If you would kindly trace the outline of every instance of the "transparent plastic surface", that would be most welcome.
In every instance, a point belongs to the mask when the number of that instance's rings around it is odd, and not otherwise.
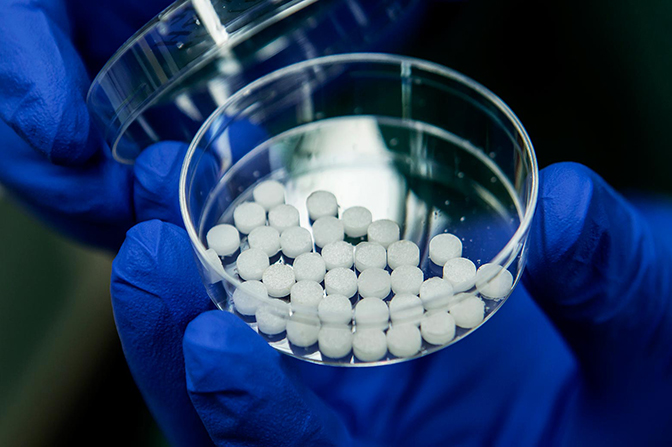
[[[171,5],[125,43],[110,60],[92,82],[87,99],[88,104],[116,160],[131,164],[143,148],[155,142],[167,140],[190,142],[199,128],[212,112],[240,88],[265,74],[296,62],[319,56],[347,52],[369,50],[387,34],[395,22],[404,19],[407,23],[418,0],[180,0]]]
[[[386,364],[426,355],[460,340],[485,322],[502,306],[520,278],[525,264],[525,243],[536,202],[538,173],[532,145],[521,124],[504,103],[482,86],[450,69],[415,59],[379,54],[350,54],[310,60],[275,72],[244,88],[213,114],[193,141],[183,166],[180,185],[182,212],[208,293],[220,309],[236,313],[280,351],[308,361],[353,366]],[[310,230],[314,223],[307,217],[306,198],[316,190],[330,191],[337,197],[339,218],[348,207],[363,206],[370,210],[374,220],[389,219],[400,225],[400,239],[412,241],[420,248],[420,267],[425,279],[443,277],[443,267],[429,259],[429,243],[436,234],[452,233],[462,241],[462,255],[479,267],[490,263],[478,275],[440,298],[440,305],[424,306],[419,317],[410,309],[418,303],[408,298],[403,306],[391,306],[397,315],[373,327],[362,318],[337,323],[314,307],[297,305],[286,297],[274,298],[246,289],[256,308],[265,308],[288,329],[270,336],[260,329],[254,312],[240,312],[233,298],[242,283],[236,264],[236,256],[250,247],[244,234],[238,253],[221,259],[208,250],[206,235],[215,224],[233,223],[232,212],[243,202],[253,201],[253,187],[271,178],[285,186],[285,202],[299,209],[300,225]],[[366,329],[385,331],[387,347],[383,355],[367,357],[366,347],[375,344]],[[346,340],[359,334],[360,350],[352,348],[338,358],[328,357],[334,340]],[[430,330],[438,317],[458,322],[454,335],[433,336]],[[490,289],[500,283],[505,269],[513,278],[492,300]],[[270,264],[291,264],[295,261],[281,253],[270,257]],[[364,297],[359,292],[349,299],[353,314]],[[241,129],[255,128],[254,138],[242,137]],[[395,295],[393,291],[381,300],[388,308]],[[403,349],[421,335],[419,348]],[[435,314],[442,314],[424,327],[424,320]],[[345,238],[354,245],[367,239]],[[233,154],[243,156],[238,161],[228,158]],[[401,328],[409,324],[420,329]]]

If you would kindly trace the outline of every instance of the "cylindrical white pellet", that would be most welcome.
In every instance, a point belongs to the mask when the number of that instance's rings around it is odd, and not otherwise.
[[[248,237],[248,241],[250,248],[256,248],[262,250],[270,257],[276,255],[280,249],[280,234],[275,228],[268,226],[261,226],[263,227],[258,227],[251,231]]]
[[[435,236],[430,240],[429,247],[429,256],[433,263],[443,267],[447,261],[454,258],[462,256],[462,241],[454,235],[449,233],[444,233]]]
[[[266,286],[269,296],[279,298],[284,297],[290,294],[291,288],[295,282],[295,278],[293,270],[290,266],[282,264],[275,264],[270,266],[263,272],[262,279],[263,284]]]
[[[394,325],[405,324],[420,324],[424,311],[422,302],[418,296],[407,294],[396,295],[389,303],[390,317]]]
[[[249,234],[254,228],[266,225],[266,213],[263,207],[256,203],[252,202],[246,202],[237,206],[234,211],[233,216],[235,226],[239,231],[240,233]]]
[[[368,227],[372,222],[372,214],[366,207],[356,206],[347,209],[343,212],[342,217],[345,232],[348,237],[356,238],[366,236]]]
[[[358,271],[362,272],[370,268],[375,268],[384,269],[387,265],[387,256],[385,248],[379,244],[371,242],[360,242],[355,249],[355,266]]]
[[[234,290],[232,298],[236,311],[243,315],[248,316],[254,315],[259,307],[268,301],[268,294],[265,286],[260,281],[246,281]]]
[[[218,256],[224,257],[232,254],[236,252],[240,245],[240,236],[238,231],[234,226],[226,224],[222,224],[212,227],[207,233],[206,238],[209,249],[214,249]]]
[[[473,328],[479,325],[484,320],[484,315],[485,303],[479,298],[472,295],[472,296],[450,307],[450,313],[453,317],[457,326],[467,329]]]
[[[352,320],[352,306],[350,301],[345,295],[328,295],[318,303],[318,315],[323,324],[350,324]]]
[[[382,219],[372,222],[369,226],[367,230],[368,241],[378,243],[387,249],[388,246],[394,242],[398,241],[400,237],[400,229],[397,223],[388,219]]]
[[[280,234],[286,229],[299,226],[300,220],[300,215],[298,210],[294,206],[286,204],[278,205],[269,212],[268,217],[269,225],[277,230]]]
[[[306,204],[310,218],[314,221],[322,217],[329,216],[336,216],[338,212],[338,206],[336,197],[331,192],[325,191],[314,191],[307,199]]]
[[[292,227],[283,231],[280,237],[281,248],[284,255],[291,258],[295,258],[304,253],[311,252],[313,247],[312,237],[307,229],[300,227]]]
[[[323,355],[330,358],[337,359],[344,357],[349,354],[352,349],[353,335],[351,328],[349,326],[341,325],[336,326],[321,327],[318,337],[318,343],[319,349]]]
[[[204,259],[206,270],[207,280],[210,284],[214,284],[222,280],[225,276],[225,271],[221,260],[215,250],[210,248],[205,251],[205,259]]]
[[[503,298],[509,294],[513,285],[513,277],[510,271],[497,264],[485,264],[478,268],[476,275],[476,284],[479,291],[484,297],[492,299],[499,299]]]
[[[438,277],[433,277],[423,282],[420,288],[420,297],[423,303],[426,310],[446,309],[450,303],[453,296],[453,289],[450,283]]]
[[[256,203],[262,206],[267,211],[269,211],[275,207],[285,202],[285,189],[283,185],[276,181],[270,180],[262,182],[255,187],[253,191],[253,197]]]
[[[385,302],[377,298],[364,298],[356,304],[354,314],[354,319],[358,328],[371,328],[384,330],[388,327],[389,321],[389,308]]]
[[[373,297],[383,299],[389,295],[391,288],[391,283],[390,274],[385,270],[372,268],[364,271],[360,274],[357,282],[358,286],[359,296],[366,298]]]
[[[264,272],[269,266],[269,257],[265,252],[259,249],[252,248],[240,253],[236,261],[237,270],[240,277],[247,281],[256,280],[260,280]]]
[[[296,346],[301,347],[307,347],[311,346],[317,342],[320,329],[320,322],[316,315],[301,313],[294,313],[287,323],[287,337],[290,342]]]
[[[402,265],[393,270],[391,274],[391,285],[392,291],[396,294],[407,294],[418,295],[420,291],[420,288],[424,280],[424,275],[421,269],[417,267],[405,265]]]
[[[386,334],[388,350],[397,357],[409,357],[417,354],[421,347],[422,341],[421,335],[419,330],[415,325],[407,324],[403,324],[394,326],[388,330]]]
[[[307,309],[317,309],[324,296],[324,292],[320,284],[314,281],[306,280],[296,282],[291,288],[290,293],[290,300],[293,310],[304,308]]]
[[[459,257],[448,260],[443,267],[443,278],[452,284],[454,292],[461,292],[469,289],[473,286],[476,275],[476,268],[473,262],[466,258]]]
[[[353,351],[357,359],[366,362],[378,361],[385,357],[387,350],[387,342],[385,334],[382,330],[376,329],[365,329],[357,328],[353,338]]]
[[[427,315],[422,319],[421,326],[421,333],[426,342],[435,345],[442,345],[447,343],[454,338],[456,328],[455,321],[452,315],[444,311]]]
[[[357,292],[357,276],[353,270],[342,268],[335,268],[326,273],[324,281],[327,295],[343,295],[350,298]]]
[[[313,223],[312,227],[315,244],[319,247],[323,247],[331,243],[344,240],[344,231],[342,222],[338,218],[331,216],[325,216],[318,219]]]
[[[316,253],[305,253],[296,257],[293,263],[294,274],[297,281],[308,280],[314,281],[320,283],[324,280],[326,269],[325,262],[320,254]]]
[[[353,255],[354,248],[350,243],[343,241],[337,241],[326,245],[322,248],[321,255],[324,261],[327,271],[336,268],[350,268],[353,266],[354,258],[354,253]]]
[[[406,240],[403,240],[391,243],[387,249],[387,262],[391,269],[393,270],[402,265],[418,266],[420,257],[420,252],[418,247],[414,242]]]
[[[276,335],[285,331],[287,322],[289,318],[289,305],[283,301],[277,300],[272,300],[267,304],[259,307],[255,314],[258,330],[263,333],[269,335]]]

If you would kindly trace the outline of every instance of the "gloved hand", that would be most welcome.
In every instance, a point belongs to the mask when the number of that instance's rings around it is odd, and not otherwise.
[[[234,315],[213,309],[200,283],[186,233],[174,224],[153,220],[132,228],[113,266],[112,292],[116,323],[131,371],[157,421],[175,445],[444,445],[666,445],[672,434],[672,417],[668,403],[672,395],[672,277],[670,273],[672,202],[651,201],[636,210],[586,167],[559,163],[542,171],[538,212],[530,232],[528,265],[524,280],[501,310],[478,331],[448,349],[415,361],[379,368],[345,369],[312,365],[279,354]]]
[[[0,121],[0,182],[37,214],[63,232],[85,243],[116,249],[121,244],[126,230],[135,222],[133,198],[133,168],[116,163],[100,149],[102,142],[93,128],[85,102],[90,76],[96,73],[119,46],[148,20],[169,4],[170,0],[154,0],[141,2],[101,0],[9,0],[0,8],[0,28],[3,40],[0,50],[0,117],[4,123]]]

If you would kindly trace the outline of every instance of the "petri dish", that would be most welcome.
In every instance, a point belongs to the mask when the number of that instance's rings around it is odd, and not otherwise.
[[[497,96],[476,82],[448,68],[430,62],[394,55],[374,53],[353,53],[318,58],[291,65],[264,76],[233,95],[208,118],[191,143],[183,165],[180,180],[181,210],[206,289],[218,308],[237,314],[280,352],[311,362],[354,367],[390,364],[427,355],[457,342],[485,324],[505,302],[520,279],[526,260],[526,240],[537,200],[538,170],[532,143],[518,118]],[[284,186],[285,202],[299,210],[299,225],[312,232],[313,226],[306,207],[307,198],[315,191],[328,191],[336,197],[338,206],[334,217],[340,218],[348,207],[366,207],[375,221],[386,219],[398,223],[400,239],[414,242],[419,249],[419,268],[429,285],[420,290],[421,308],[413,293],[392,303],[396,293],[375,292],[382,306],[357,292],[347,297],[353,318],[349,318],[342,302],[326,307],[340,314],[324,315],[323,309],[275,292],[273,297],[246,286],[245,316],[237,309],[235,296],[241,296],[241,282],[234,257],[220,258],[207,247],[206,234],[220,223],[233,224],[233,212],[241,203],[254,201],[253,188],[270,179]],[[443,268],[429,258],[430,243],[435,235],[454,234],[461,243],[461,257],[471,260],[479,272],[446,292]],[[270,268],[289,273],[294,260],[280,253],[269,258]],[[341,270],[325,281],[347,281],[362,274],[354,268]],[[367,290],[377,290],[370,281],[384,281],[389,269],[367,275]],[[249,248],[246,235],[241,235],[241,252]],[[248,310],[251,299],[261,311],[257,314]],[[354,245],[368,239],[342,237]],[[330,287],[348,296],[351,288]],[[231,154],[244,154],[232,167]],[[254,128],[254,138],[245,137],[248,128]],[[320,247],[313,245],[309,251],[320,254]]]
[[[116,161],[131,164],[144,148],[156,142],[169,140],[189,143],[205,120],[235,92],[261,76],[293,63],[323,55],[357,51],[377,51],[388,42],[391,33],[403,21],[403,32],[410,32],[422,3],[418,0],[181,0],[172,4],[130,38],[105,65],[93,80],[87,96],[87,103]]]

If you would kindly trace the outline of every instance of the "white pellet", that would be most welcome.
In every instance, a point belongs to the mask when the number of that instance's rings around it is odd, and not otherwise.
[[[368,298],[371,297],[383,299],[387,297],[391,290],[391,282],[390,275],[386,270],[373,268],[372,269],[368,269],[360,273],[357,283],[360,297]]]
[[[407,294],[418,295],[420,291],[420,288],[424,280],[424,275],[421,269],[415,266],[403,265],[393,270],[391,274],[391,285],[392,291],[396,294]]]
[[[287,322],[289,318],[289,305],[283,301],[277,300],[271,300],[269,303],[258,308],[255,314],[258,330],[263,333],[269,335],[276,335],[285,331]]]
[[[304,253],[295,258],[292,266],[294,271],[295,277],[297,281],[308,280],[314,281],[320,283],[324,280],[326,269],[325,262],[320,254],[316,253]]]
[[[307,347],[311,346],[317,342],[320,329],[320,322],[316,315],[295,312],[287,323],[287,337],[290,342],[296,346],[301,347]]]
[[[327,271],[336,268],[346,268],[348,269],[352,267],[354,262],[354,248],[350,243],[343,241],[338,241],[327,244],[321,249],[321,255],[324,261]]]
[[[351,302],[345,295],[328,295],[318,303],[318,315],[323,324],[347,324],[351,323],[353,315]]]
[[[385,248],[379,244],[371,242],[360,242],[355,249],[355,266],[358,271],[362,272],[370,268],[375,268],[384,269],[387,265],[387,254]]]
[[[215,250],[210,248],[205,251],[205,259],[203,260],[205,263],[207,279],[210,284],[214,284],[222,280],[226,275],[222,262],[219,257]]]
[[[419,325],[422,319],[424,311],[422,302],[418,296],[407,294],[398,294],[389,302],[390,317],[394,325],[405,324],[412,324]]]
[[[248,243],[251,248],[257,248],[265,252],[270,257],[276,255],[280,250],[280,234],[275,228],[268,226],[261,226],[263,227],[258,227],[251,231],[248,237]]]
[[[317,308],[324,296],[324,292],[321,285],[315,281],[305,280],[296,282],[291,288],[290,293],[290,300],[293,310],[302,309],[317,309]]]
[[[497,264],[485,264],[478,268],[476,275],[476,284],[479,291],[484,297],[492,299],[502,299],[510,293],[513,283],[513,277],[510,271]]]
[[[276,206],[276,207],[269,211],[268,218],[269,225],[277,230],[280,234],[286,229],[299,226],[300,222],[300,215],[298,210],[294,206],[286,204]]]
[[[262,182],[255,187],[253,191],[253,197],[256,203],[262,206],[267,211],[269,211],[275,207],[284,203],[285,201],[285,189],[283,185],[276,181],[271,180]]]
[[[387,249],[387,262],[390,268],[393,270],[403,265],[419,266],[420,252],[418,247],[414,242],[406,240],[400,240],[389,245]]]
[[[353,338],[353,350],[355,357],[361,361],[368,362],[381,360],[387,354],[387,342],[385,334],[382,330],[376,329],[363,329],[357,328]]]
[[[372,214],[366,207],[356,206],[347,209],[343,212],[342,217],[345,232],[348,237],[356,238],[366,236],[368,227],[372,222]]]
[[[252,202],[246,202],[237,206],[234,211],[233,216],[235,226],[242,234],[249,234],[254,228],[266,225],[266,213],[263,207],[256,203]]]
[[[350,299],[357,291],[357,276],[353,270],[342,268],[335,268],[326,273],[324,281],[327,295],[335,295],[333,294],[343,295]]]
[[[453,289],[450,283],[438,277],[433,277],[423,282],[420,288],[419,295],[423,303],[423,305],[427,310],[446,309],[450,303],[453,296]]]
[[[265,286],[260,281],[246,281],[234,290],[232,298],[236,310],[241,314],[247,316],[255,315],[257,309],[268,301],[268,294]]]
[[[312,252],[313,244],[311,234],[307,229],[300,227],[293,227],[285,230],[281,233],[280,240],[281,248],[284,255],[291,258],[295,258],[304,253]]]
[[[262,279],[263,284],[266,286],[269,296],[277,298],[285,297],[290,294],[291,288],[295,282],[295,278],[293,270],[290,266],[282,264],[275,264],[270,266],[263,272]]]
[[[443,278],[452,284],[454,292],[461,292],[469,289],[473,286],[476,275],[476,268],[473,262],[466,258],[459,257],[448,260],[443,267]]]
[[[421,334],[426,342],[435,345],[442,345],[447,343],[454,338],[456,326],[455,321],[452,315],[446,312],[439,312],[427,315],[422,319],[421,326]]]
[[[269,266],[269,257],[265,252],[259,249],[251,248],[239,254],[236,263],[238,274],[242,279],[248,281],[261,279],[264,272]]]
[[[417,354],[421,347],[422,341],[421,335],[419,330],[415,325],[407,324],[403,324],[394,326],[388,330],[386,336],[388,349],[390,353],[397,357],[409,357]]]
[[[368,241],[378,243],[387,249],[388,246],[394,242],[398,241],[400,237],[400,229],[397,223],[388,219],[382,219],[372,222],[369,226],[367,230]]]
[[[483,321],[484,317],[485,303],[479,298],[473,295],[456,304],[450,306],[450,313],[453,317],[457,326],[467,329],[473,328],[479,325]]]
[[[322,217],[329,216],[336,216],[338,212],[338,206],[336,197],[331,192],[325,191],[314,191],[307,199],[306,204],[310,218],[314,221]]]
[[[443,267],[447,261],[454,258],[462,256],[462,241],[454,235],[449,233],[443,233],[435,236],[430,240],[429,247],[429,256],[433,263]]]
[[[315,244],[319,247],[323,247],[331,243],[344,240],[344,230],[342,222],[338,218],[331,216],[325,216],[318,219],[313,223],[312,227]]]
[[[239,231],[234,226],[226,224],[221,224],[213,227],[209,230],[206,236],[206,240],[209,248],[214,249],[218,256],[224,257],[232,254],[236,252],[240,245],[240,238]]]
[[[321,327],[318,337],[318,343],[319,349],[323,355],[330,358],[337,359],[344,357],[349,354],[352,349],[353,335],[351,328],[349,326],[341,325],[336,326]]]
[[[359,301],[355,307],[354,315],[354,319],[358,329],[361,328],[367,329],[371,328],[384,330],[388,327],[389,321],[389,308],[385,302],[377,298],[364,298]]]

